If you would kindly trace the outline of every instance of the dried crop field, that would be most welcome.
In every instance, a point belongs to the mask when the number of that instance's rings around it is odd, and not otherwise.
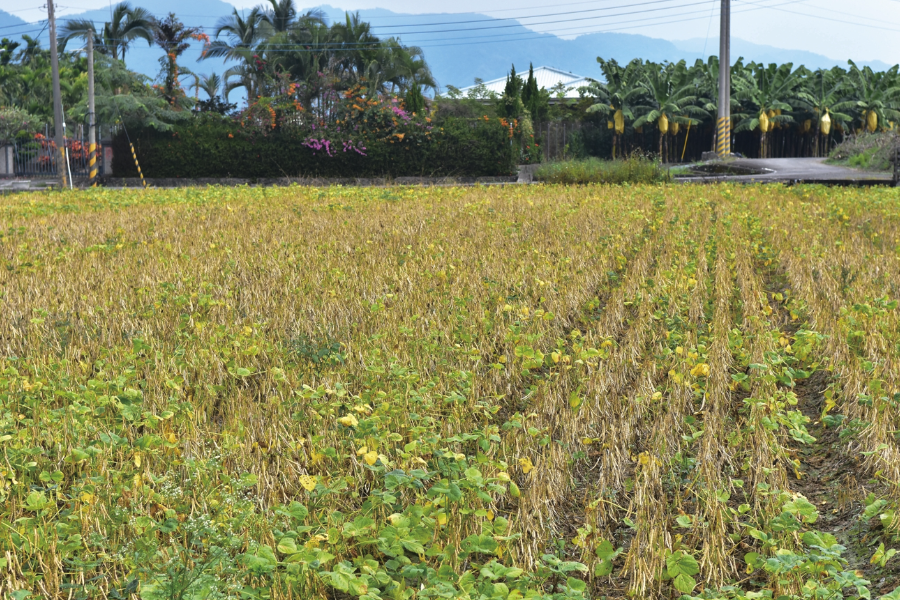
[[[0,589],[11,598],[207,599],[226,598],[432,599],[721,598],[900,598],[900,511],[900,289],[900,195],[897,190],[856,190],[815,187],[511,186],[486,188],[113,190],[9,196],[0,207]]]

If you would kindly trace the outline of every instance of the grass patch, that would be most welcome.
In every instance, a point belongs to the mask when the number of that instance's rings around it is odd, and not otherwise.
[[[535,180],[548,183],[560,183],[564,184],[581,183],[607,183],[611,184],[634,183],[655,183],[669,180],[669,175],[666,169],[662,168],[659,163],[640,156],[635,156],[621,160],[607,161],[594,158],[579,160],[571,160],[546,164],[539,167],[535,173]]]
[[[834,164],[839,164],[870,171],[889,171],[893,168],[890,159],[891,154],[900,144],[900,135],[896,132],[864,133],[849,136],[831,152],[828,162]]]

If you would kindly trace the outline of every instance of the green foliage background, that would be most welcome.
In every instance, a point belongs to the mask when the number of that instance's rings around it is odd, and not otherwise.
[[[309,136],[308,132],[287,128],[262,135],[257,131],[248,131],[233,123],[196,119],[163,132],[150,128],[130,132],[144,176],[154,178],[199,178],[216,177],[257,178],[314,176],[323,177],[424,176],[501,176],[514,174],[516,162],[512,152],[507,130],[496,120],[473,124],[468,120],[450,118],[429,137],[407,135],[401,140],[388,141],[384,138],[358,140],[366,149],[366,157],[350,150],[343,152],[340,142],[333,142],[334,156],[302,145]],[[128,146],[128,139],[124,131],[113,141],[114,155],[113,171],[117,177],[137,177],[137,171]]]

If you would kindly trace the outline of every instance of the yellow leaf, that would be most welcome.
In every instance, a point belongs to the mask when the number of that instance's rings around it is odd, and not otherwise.
[[[134,463],[135,467],[140,468],[142,463],[142,458],[140,453],[135,453],[134,456]]]
[[[489,510],[487,510],[487,515],[486,513],[487,518],[489,521],[493,521],[495,515],[494,515],[493,511]]]
[[[82,492],[80,496],[81,502],[89,505],[94,504],[95,500],[95,495],[87,492]]]
[[[368,451],[368,450],[367,446],[363,446],[356,452],[357,456],[361,456],[365,455]]]
[[[709,365],[704,363],[699,363],[695,365],[691,371],[691,375],[695,377],[708,377],[710,370]]]
[[[534,464],[532,463],[531,459],[526,457],[519,459],[519,463],[522,469],[523,473],[527,474],[531,472],[534,468]]]
[[[378,453],[374,451],[371,451],[364,454],[363,458],[368,465],[373,465],[377,462],[379,458]]]
[[[644,465],[646,465],[650,463],[650,458],[648,453],[647,452],[643,452],[638,455],[638,460],[639,464]]]
[[[312,491],[315,489],[317,482],[317,477],[312,476],[308,475],[300,475],[299,480],[300,484],[308,491]]]
[[[339,418],[338,421],[341,424],[347,427],[356,427],[358,424],[358,420],[352,415],[346,415],[346,416]]]
[[[446,513],[440,513],[436,515],[436,519],[439,525],[444,525],[448,522],[448,518]]]
[[[496,476],[502,481],[510,481],[510,479],[509,475],[505,472],[501,472]]]

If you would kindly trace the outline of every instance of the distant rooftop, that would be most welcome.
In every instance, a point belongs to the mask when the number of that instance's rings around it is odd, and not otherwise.
[[[541,66],[533,69],[538,88],[549,90],[560,83],[566,86],[567,90],[565,97],[575,99],[579,98],[578,88],[589,84],[593,79],[585,77],[553,67]],[[487,91],[494,92],[498,95],[503,94],[507,80],[507,76],[488,81],[482,83]],[[460,92],[465,95],[477,86],[473,85],[465,88],[461,88]],[[517,74],[525,80],[528,75],[527,70]]]

